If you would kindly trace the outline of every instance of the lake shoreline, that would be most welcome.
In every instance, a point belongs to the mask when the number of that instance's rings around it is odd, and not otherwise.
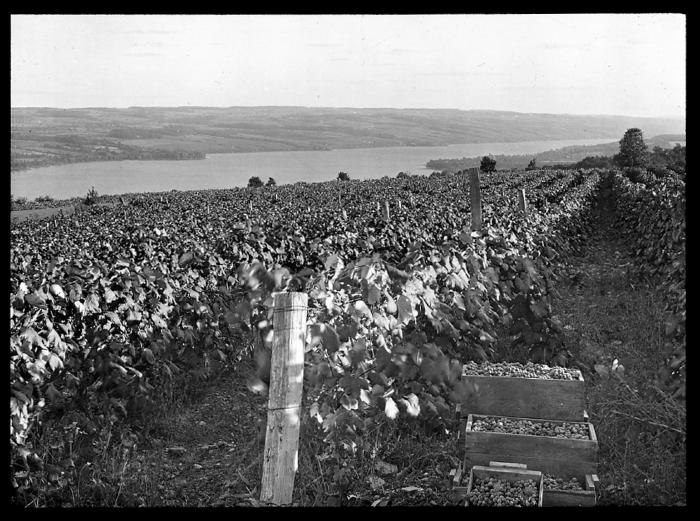
[[[604,143],[611,142],[609,137],[578,140],[560,140],[455,144],[443,146],[422,146],[347,148],[330,150],[214,153],[208,154],[201,160],[129,160],[71,163],[16,172],[11,172],[11,191],[15,197],[31,199],[48,194],[55,199],[67,199],[84,196],[93,185],[100,196],[133,193],[160,192],[176,189],[180,191],[244,187],[251,176],[259,176],[264,183],[271,176],[278,185],[300,182],[319,182],[335,179],[339,171],[347,171],[352,179],[366,179],[395,176],[401,171],[411,174],[428,174],[432,171],[426,167],[428,160],[446,156],[463,157],[508,153],[517,155],[539,153],[566,146]]]

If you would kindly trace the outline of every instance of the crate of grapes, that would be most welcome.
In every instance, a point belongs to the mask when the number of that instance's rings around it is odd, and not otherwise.
[[[546,474],[543,477],[543,506],[547,507],[554,506],[568,506],[591,507],[596,505],[597,497],[597,486],[599,481],[596,474],[588,474],[578,477],[568,479],[564,479]]]
[[[486,416],[469,414],[465,427],[465,468],[475,465],[487,465],[492,461],[501,461],[522,463],[531,469],[535,469],[564,479],[597,473],[598,442],[592,424],[588,422],[570,422],[499,416]]]
[[[481,363],[469,362],[463,365],[462,379],[471,391],[461,405],[462,415],[476,414],[573,421],[582,421],[585,407],[585,393],[583,377],[579,370],[531,363],[521,364],[516,362],[490,363]]]
[[[534,506],[542,506],[543,498],[543,474],[539,471],[527,470],[524,465],[490,462],[489,466],[475,466],[471,468],[467,487],[466,506],[509,506],[513,507]]]

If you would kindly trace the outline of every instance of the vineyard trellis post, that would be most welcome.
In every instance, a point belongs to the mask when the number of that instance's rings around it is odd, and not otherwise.
[[[482,214],[480,188],[479,169],[476,167],[469,169],[470,179],[470,199],[471,225],[472,231],[481,231],[482,225]]]
[[[273,338],[267,420],[260,500],[281,505],[291,503],[297,463],[300,421],[300,411],[303,383],[304,354],[308,297],[306,293],[298,292],[274,293]]]
[[[385,201],[385,205],[384,209],[383,216],[386,221],[389,221],[390,217],[389,202],[387,201]]]
[[[525,216],[527,216],[528,210],[527,201],[524,187],[523,189],[519,189],[519,207]]]

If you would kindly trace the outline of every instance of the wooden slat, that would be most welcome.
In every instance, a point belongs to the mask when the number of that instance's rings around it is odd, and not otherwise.
[[[560,477],[577,477],[597,473],[598,444],[596,440],[584,440],[532,435],[514,434],[471,430],[472,424],[479,416],[469,414],[465,431],[465,465],[487,465],[494,460],[524,464],[530,469],[537,470]],[[512,417],[508,419],[524,419]]]
[[[490,376],[463,375],[462,380],[470,384],[473,390],[462,403],[462,415],[473,414],[507,416],[514,416],[533,419],[580,421],[584,420],[585,398],[585,384],[583,380],[554,380]]]
[[[577,459],[573,460],[567,459],[562,460],[558,459],[552,459],[540,456],[531,457],[526,455],[500,454],[490,451],[488,453],[468,451],[465,458],[465,464],[467,467],[477,465],[486,465],[495,458],[500,459],[516,459],[520,463],[526,464],[531,469],[538,469],[545,473],[559,476],[570,479],[579,475],[583,472],[590,473],[597,472],[597,463],[590,461]]]
[[[549,490],[545,489],[543,499],[543,506],[547,507],[566,506],[570,506],[591,507],[596,505],[597,499],[597,494],[594,483],[593,475],[587,474],[583,477],[584,490]],[[580,481],[582,476],[576,476]]]

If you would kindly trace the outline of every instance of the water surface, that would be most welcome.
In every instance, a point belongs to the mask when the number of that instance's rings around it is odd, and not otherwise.
[[[187,160],[141,161],[135,160],[79,163],[44,167],[11,174],[11,192],[16,197],[26,197],[30,200],[43,195],[49,195],[56,199],[84,196],[92,185],[99,194],[116,194],[142,192],[155,192],[171,190],[195,190],[246,186],[250,177],[258,176],[265,182],[272,176],[279,185],[301,181],[315,182],[335,179],[340,171],[346,171],[352,179],[363,179],[395,176],[402,171],[414,174],[428,174],[431,170],[424,167],[428,160],[481,156],[491,154],[532,154],[571,145],[588,145],[612,142],[611,138],[596,139],[465,144],[441,146],[340,149],[327,151],[296,151],[208,154],[205,160]]]

